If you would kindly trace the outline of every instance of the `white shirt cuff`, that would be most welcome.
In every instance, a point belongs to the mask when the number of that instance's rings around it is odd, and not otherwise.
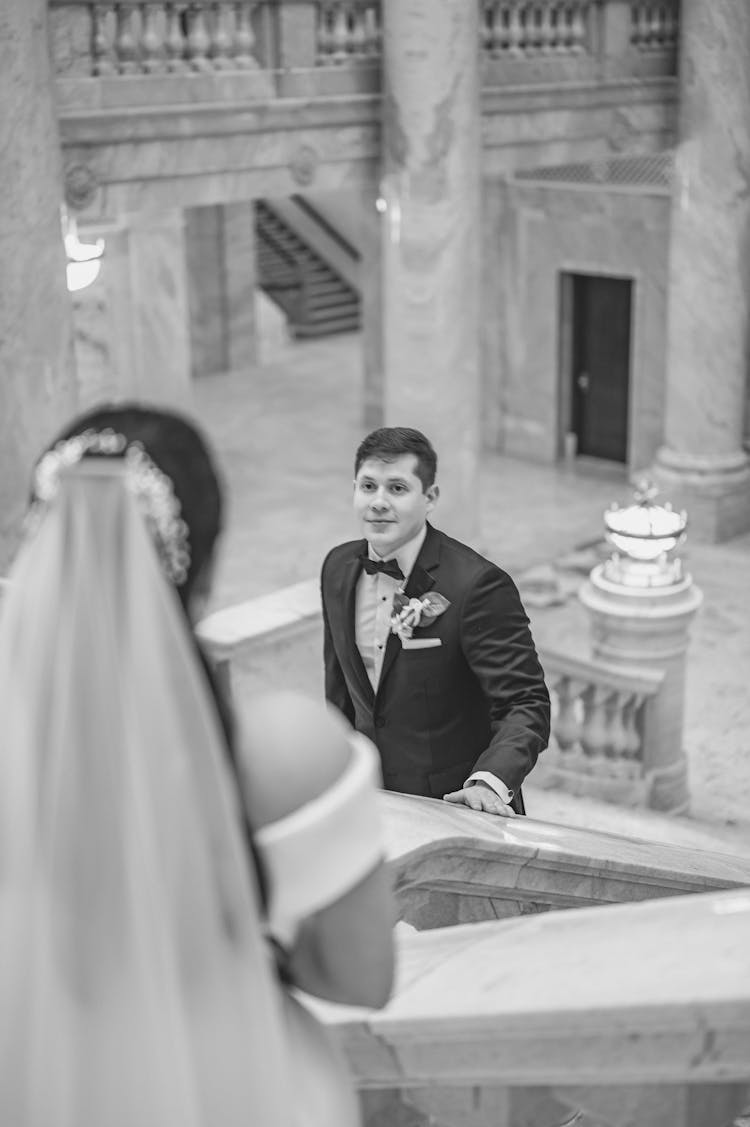
[[[469,776],[464,785],[468,785],[477,782],[483,782],[488,785],[505,804],[509,805],[513,797],[513,792],[496,776],[490,772],[481,770]]]

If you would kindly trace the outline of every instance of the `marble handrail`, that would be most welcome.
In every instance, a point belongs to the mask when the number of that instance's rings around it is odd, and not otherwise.
[[[322,620],[318,579],[310,579],[214,612],[199,622],[196,629],[198,636],[208,649],[213,659],[219,663],[232,661],[246,647],[289,636],[299,629]]]
[[[750,1071],[750,890],[735,891],[469,925],[401,937],[397,986],[391,1004],[378,1015],[325,1005],[319,1009],[337,1033],[361,1088],[407,1088],[427,1085],[644,1084],[749,1080]]]
[[[750,858],[644,841],[538,821],[532,818],[499,819],[435,800],[385,792],[380,797],[388,857],[401,919],[420,930],[460,923],[556,909],[605,905],[750,886]]]

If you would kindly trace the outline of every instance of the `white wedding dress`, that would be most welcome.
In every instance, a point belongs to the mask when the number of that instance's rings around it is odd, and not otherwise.
[[[279,985],[268,947],[236,814],[236,795],[226,772],[223,739],[175,592],[163,577],[143,519],[114,460],[90,457],[64,474],[58,496],[19,553],[0,607],[0,1124],[19,1127],[354,1127],[357,1107],[341,1060],[323,1030]],[[357,880],[357,865],[333,868],[311,898],[312,875],[287,888],[290,862],[326,836],[325,794],[311,809],[268,828],[258,839],[272,874],[271,920],[283,927]],[[327,802],[338,833],[353,815],[349,797],[366,787],[367,753],[360,748]],[[352,847],[361,874],[371,859],[365,844]]]
[[[382,840],[374,795],[379,775],[377,752],[367,739],[353,732],[350,738],[351,756],[346,770],[326,792],[288,816],[259,830],[254,837],[270,884],[269,923],[271,934],[284,945],[291,944],[299,921],[330,904],[354,887],[382,859]],[[285,992],[284,1012],[288,1035],[290,1069],[295,1085],[294,1127],[355,1127],[359,1122],[358,1105],[342,1054],[327,1032],[300,1001]]]

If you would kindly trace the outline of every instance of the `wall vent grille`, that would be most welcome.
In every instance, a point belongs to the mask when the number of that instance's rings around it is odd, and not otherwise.
[[[618,188],[657,189],[666,192],[670,190],[674,155],[670,151],[656,154],[637,156],[615,156],[599,160],[564,164],[516,171],[514,179],[519,182]]]

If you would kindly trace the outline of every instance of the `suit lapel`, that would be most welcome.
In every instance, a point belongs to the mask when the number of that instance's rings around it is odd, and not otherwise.
[[[344,612],[344,629],[346,650],[352,671],[368,700],[374,699],[374,691],[356,643],[356,627],[355,623],[356,605],[356,591],[357,583],[362,567],[359,557],[362,553],[367,551],[367,543],[364,539],[357,547],[355,555],[345,566],[341,593]]]
[[[440,534],[427,522],[427,533],[403,593],[410,598],[419,598],[435,585],[437,579],[433,573],[439,567],[440,549]],[[390,634],[386,646],[377,693],[380,693],[388,673],[402,648],[400,639],[395,634]]]

